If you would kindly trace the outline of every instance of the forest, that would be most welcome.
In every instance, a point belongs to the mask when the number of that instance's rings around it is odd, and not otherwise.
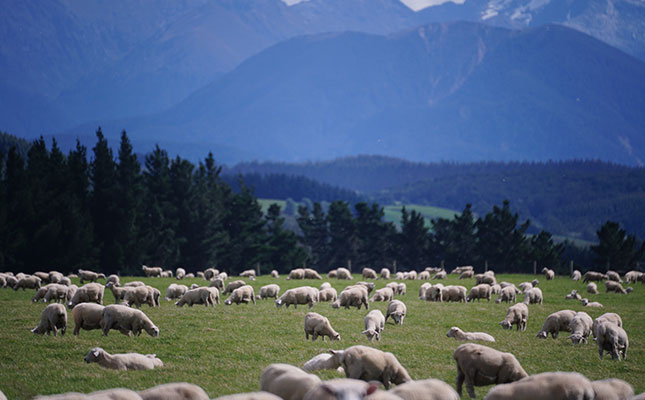
[[[282,272],[305,265],[324,271],[342,265],[355,268],[393,266],[403,270],[439,266],[475,265],[479,269],[486,267],[502,272],[532,272],[533,266],[548,266],[566,272],[572,260],[582,270],[593,268],[624,270],[637,267],[645,252],[643,243],[616,222],[606,221],[597,228],[597,245],[580,249],[569,242],[557,243],[548,231],[528,234],[532,221],[521,219],[507,199],[477,217],[469,203],[453,219],[435,218],[427,227],[422,214],[402,207],[400,226],[384,221],[383,206],[354,197],[354,203],[326,196],[343,194],[335,187],[325,194],[310,191],[313,202],[298,207],[295,217],[299,229],[286,229],[283,212],[277,204],[272,204],[264,214],[251,185],[240,174],[233,185],[222,178],[222,169],[211,153],[196,164],[179,157],[172,158],[158,146],[140,162],[124,130],[115,155],[99,127],[96,133],[97,140],[91,152],[79,143],[67,155],[62,152],[54,139],[49,147],[42,137],[26,147],[11,145],[0,157],[0,269],[29,272],[54,269],[67,272],[80,268],[90,268],[107,273],[140,274],[141,264],[174,268],[181,266],[192,272],[212,265],[235,275],[246,268],[259,268],[263,273],[275,268]],[[293,179],[279,184],[288,187],[290,182],[311,185],[307,180]]]

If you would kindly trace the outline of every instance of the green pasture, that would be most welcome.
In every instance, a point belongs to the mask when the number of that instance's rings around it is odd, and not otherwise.
[[[368,341],[361,333],[366,309],[332,309],[329,303],[317,303],[312,310],[328,317],[343,339],[339,342],[306,341],[303,329],[303,317],[309,310],[305,307],[277,309],[272,300],[263,300],[251,305],[175,307],[173,302],[163,300],[160,309],[144,306],[143,310],[160,329],[160,337],[153,338],[144,333],[139,337],[126,337],[115,331],[103,338],[100,331],[83,331],[76,337],[72,335],[74,324],[70,315],[68,332],[64,337],[38,336],[30,332],[39,322],[44,303],[32,303],[33,290],[15,292],[10,289],[0,289],[0,389],[11,399],[30,398],[37,394],[50,394],[70,391],[87,392],[116,387],[138,390],[164,383],[183,381],[199,384],[212,397],[232,393],[259,390],[261,370],[272,362],[288,363],[300,366],[312,357],[331,348],[340,349],[359,344],[367,345]],[[394,326],[389,320],[380,341],[368,345],[394,353],[414,379],[437,378],[454,385],[456,369],[452,354],[460,343],[445,336],[450,327],[457,326],[467,331],[482,331],[492,334],[497,340],[491,347],[514,354],[529,374],[551,371],[577,371],[594,380],[612,377],[623,379],[632,384],[637,393],[645,391],[645,285],[633,284],[634,292],[628,295],[606,294],[601,284],[601,294],[587,296],[605,305],[604,309],[585,309],[577,302],[563,299],[572,288],[584,292],[585,285],[561,276],[551,282],[539,277],[545,300],[544,305],[529,305],[528,329],[524,332],[502,330],[498,323],[505,317],[508,305],[485,301],[470,303],[430,303],[418,299],[418,290],[423,281],[407,281],[407,295],[397,297],[406,303],[408,311],[404,326]],[[561,309],[585,310],[594,318],[605,312],[616,312],[621,314],[630,342],[626,361],[612,361],[609,356],[600,361],[595,343],[573,346],[564,333],[557,339],[538,340],[535,336],[547,316]],[[135,352],[156,354],[166,364],[163,368],[150,371],[112,371],[84,362],[85,354],[97,345],[112,353]],[[263,284],[278,283],[283,290],[302,285],[319,286],[323,281],[288,281],[284,275],[278,280],[263,276],[250,283],[258,291]],[[177,280],[169,278],[124,277],[121,281],[141,280],[161,290],[163,296],[168,285]],[[497,280],[518,283],[535,278],[529,275],[499,275]],[[473,286],[474,280],[459,281],[453,274],[442,283]],[[349,282],[329,279],[339,293]],[[336,371],[325,371],[319,374],[324,379],[339,377]],[[182,284],[206,284],[202,279],[185,279]],[[110,291],[106,290],[104,304],[112,304],[114,299]],[[377,308],[385,312],[387,303],[371,303],[370,308]],[[483,397],[489,387],[476,388],[477,397]],[[378,280],[375,287],[383,287],[386,282]]]

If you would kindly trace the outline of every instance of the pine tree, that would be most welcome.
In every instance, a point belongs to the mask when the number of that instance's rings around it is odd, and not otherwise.
[[[348,261],[356,262],[357,244],[356,229],[351,211],[347,202],[337,200],[330,204],[326,219],[328,224],[330,241],[329,242],[329,265],[334,267],[347,265]]]
[[[391,253],[391,242],[388,241],[388,227],[384,220],[384,209],[374,202],[371,206],[364,202],[360,202],[355,205],[356,215],[355,219],[357,243],[357,267],[368,266],[375,268],[386,264]]]
[[[297,219],[298,225],[303,234],[301,241],[304,246],[309,252],[308,265],[320,271],[326,271],[329,267],[328,259],[329,255],[329,237],[327,221],[320,203],[317,202],[312,204],[312,210],[310,214],[309,209],[306,205],[298,206],[298,217]]]
[[[429,238],[428,229],[425,225],[425,219],[423,215],[413,210],[410,214],[405,207],[402,207],[401,214],[401,231],[399,235],[398,246],[398,258],[401,266],[417,269],[422,268],[429,261],[426,255],[429,247]]]
[[[31,247],[26,233],[27,219],[28,196],[27,177],[25,169],[24,161],[15,147],[11,147],[7,155],[3,184],[5,196],[5,206],[7,217],[6,225],[2,225],[2,243],[5,265],[23,270],[25,267],[25,257]]]
[[[606,221],[603,225],[597,232],[599,243],[590,247],[596,257],[595,262],[599,265],[605,266],[608,270],[611,269],[623,270],[635,267],[637,263],[642,259],[645,252],[645,242],[638,246],[636,237],[632,234],[628,234],[624,229],[621,229],[619,223],[612,221]]]
[[[284,224],[285,218],[280,216],[280,207],[276,204],[271,204],[266,215],[266,223],[268,238],[266,249],[265,263],[267,272],[272,269],[276,269],[281,273],[285,273],[294,268],[301,266],[308,256],[303,247],[299,246],[295,233],[288,230],[284,229]]]
[[[564,250],[564,244],[555,244],[550,233],[543,230],[537,235],[531,236],[530,245],[530,260],[536,262],[539,270],[540,270],[544,267],[558,269],[561,263],[561,257]]]
[[[432,226],[432,230],[430,248],[430,259],[435,263],[442,260],[449,265],[470,265],[476,261],[476,233],[474,217],[471,209],[471,205],[467,204],[462,213],[455,215],[454,219],[439,218],[431,220]]]

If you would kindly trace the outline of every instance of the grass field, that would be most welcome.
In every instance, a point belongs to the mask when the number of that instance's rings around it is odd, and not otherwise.
[[[198,384],[212,397],[231,393],[259,390],[261,370],[270,363],[281,362],[301,366],[308,359],[331,348],[339,349],[358,344],[369,344],[362,333],[365,310],[333,310],[328,302],[316,304],[312,310],[327,316],[343,339],[339,342],[304,341],[303,322],[307,307],[277,309],[272,300],[263,300],[254,305],[179,308],[163,300],[160,309],[144,306],[143,310],[160,329],[160,337],[153,338],[144,333],[139,337],[126,337],[113,330],[106,338],[98,331],[83,331],[76,337],[71,334],[74,324],[70,317],[68,332],[64,337],[37,336],[28,331],[38,324],[45,303],[32,304],[33,291],[15,291],[3,288],[0,292],[0,388],[10,399],[30,398],[35,395],[73,391],[86,392],[115,387],[125,387],[137,390],[168,382],[186,381]],[[563,333],[556,339],[538,340],[535,336],[548,314],[563,309],[584,310],[579,303],[563,298],[573,288],[583,291],[584,285],[558,276],[554,281],[540,280],[545,299],[544,305],[529,305],[528,329],[524,332],[502,330],[498,323],[505,317],[508,305],[491,302],[459,303],[429,303],[418,299],[418,290],[423,281],[406,281],[408,292],[399,298],[406,303],[408,311],[404,326],[394,326],[388,321],[381,341],[370,345],[394,353],[414,379],[437,378],[454,385],[456,369],[452,354],[459,343],[445,336],[451,326],[458,326],[467,331],[483,331],[492,334],[497,340],[491,347],[514,353],[529,374],[550,371],[577,371],[592,379],[615,377],[631,383],[637,393],[645,391],[645,317],[643,313],[645,286],[634,283],[634,292],[628,296],[603,293],[589,296],[605,305],[605,309],[584,309],[594,318],[605,312],[618,312],[622,317],[631,342],[626,361],[616,362],[609,357],[599,360],[595,343],[573,346]],[[103,369],[96,364],[86,364],[83,357],[94,346],[100,346],[111,353],[135,352],[154,353],[165,362],[165,367],[157,370],[121,372]],[[140,278],[163,292],[176,279],[127,277],[121,283]],[[303,285],[319,286],[321,281],[287,281],[284,276],[277,281],[282,290]],[[518,283],[535,278],[528,275],[499,275],[497,280]],[[451,275],[443,284],[463,284],[468,288],[474,285],[474,280],[462,281]],[[277,280],[261,276],[252,285],[256,288]],[[329,280],[338,291],[347,286],[347,281]],[[319,374],[323,379],[339,377],[336,371],[325,371]],[[387,303],[372,303],[370,307],[386,311]],[[113,295],[106,289],[105,304],[113,304]],[[475,393],[482,398],[489,387],[478,387]],[[204,284],[203,280],[189,279],[182,282]],[[377,289],[385,285],[385,281],[376,281]]]

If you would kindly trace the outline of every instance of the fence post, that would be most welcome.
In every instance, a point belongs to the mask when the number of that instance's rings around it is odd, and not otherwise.
[[[393,270],[393,274],[396,274],[397,270],[397,261],[395,260],[393,260],[393,264],[392,266]]]
[[[440,263],[440,267],[443,271],[444,269],[445,261],[443,260],[441,260]]]
[[[489,271],[488,270],[488,263],[486,259],[484,264],[485,272]]]
[[[574,265],[574,261],[572,260],[570,260],[570,276],[574,275],[573,274]]]
[[[533,275],[537,275],[537,261],[533,261]]]
[[[352,272],[352,264],[350,259],[348,259],[347,262],[347,268],[350,272],[351,274]]]
[[[260,276],[260,264],[261,263],[257,262],[256,267],[256,275],[259,276]]]

